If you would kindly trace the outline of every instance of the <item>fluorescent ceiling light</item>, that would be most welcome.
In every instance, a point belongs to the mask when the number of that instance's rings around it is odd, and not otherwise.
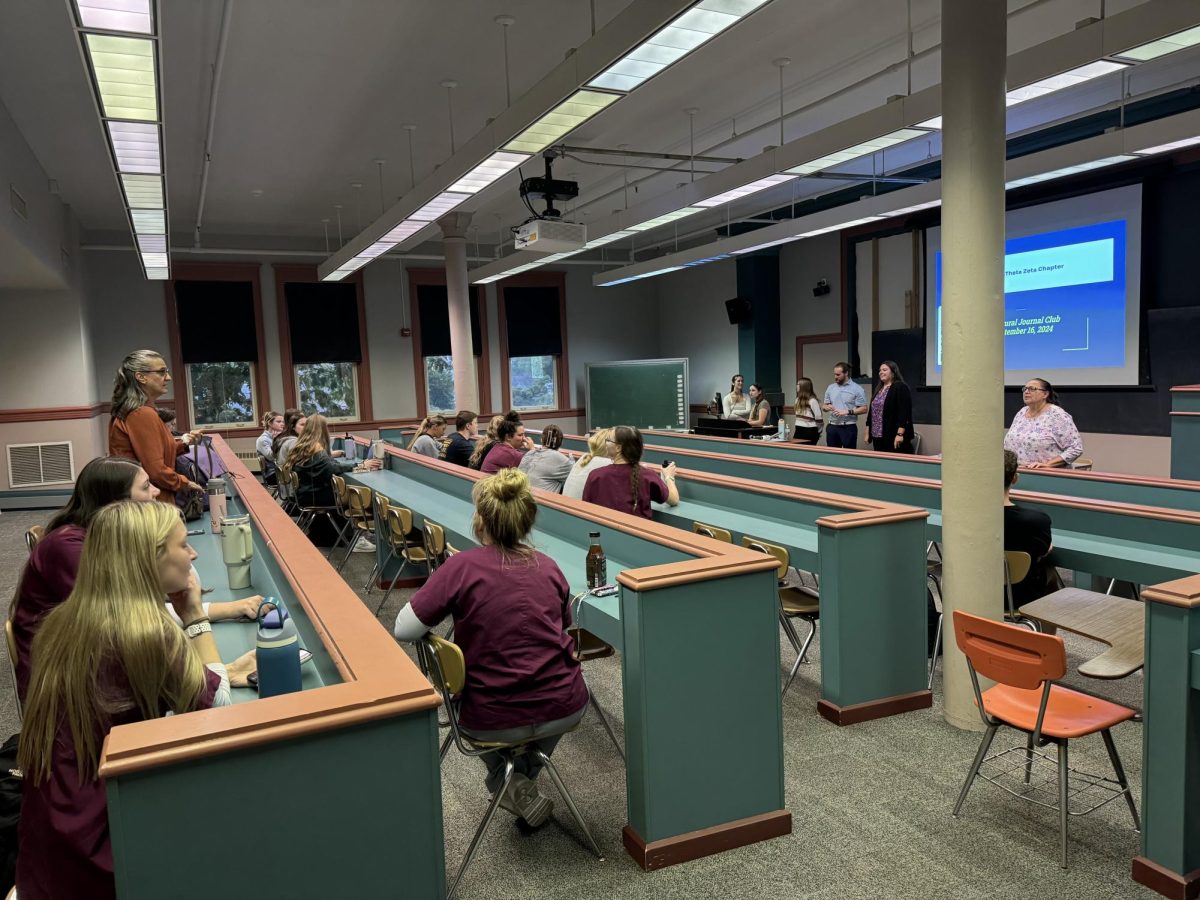
[[[758,192],[786,183],[794,181],[796,176],[785,174],[776,174],[725,192],[701,201],[696,201],[695,206],[703,208],[709,208],[727,203]]]
[[[1128,63],[1116,62],[1109,60],[1099,60],[1009,91],[1005,95],[1006,108],[1026,101],[1060,91],[1128,67]],[[938,130],[942,129],[942,115],[919,123],[917,127]]]
[[[1169,143],[1146,148],[1134,151],[1137,155],[1152,155],[1160,153],[1168,152],[1183,148],[1200,144],[1200,136],[1183,139]]]
[[[631,229],[622,229],[606,235],[589,240],[582,248],[583,251],[594,249],[608,244],[620,239],[632,236],[636,232]]]
[[[616,101],[620,95],[584,90],[580,90],[531,125],[523,132],[503,146],[503,150],[532,154],[537,153],[561,138]]]
[[[739,255],[753,252],[773,247],[792,242],[798,239],[795,235],[785,237],[755,245],[731,251],[734,254]]]
[[[168,253],[142,253],[141,256],[144,267],[149,268],[166,268],[168,265]]]
[[[764,4],[768,0],[703,0],[682,14],[588,83],[589,87],[602,88],[627,92],[631,91],[681,58],[721,33]]]
[[[469,194],[473,194],[485,188],[532,157],[528,155],[498,151],[449,187],[447,191]]]
[[[612,286],[656,276],[679,270],[686,266],[678,265],[626,277],[610,281],[601,281],[597,282],[597,286]]]
[[[410,215],[409,219],[428,223],[451,211],[467,199],[470,195],[457,193],[444,192]]]
[[[167,253],[166,235],[139,235],[137,239],[138,248],[143,254],[148,253]]]
[[[1043,173],[1022,178],[1006,183],[1006,190],[1055,179],[1082,172],[1130,161],[1137,160],[1139,156],[1129,155],[1119,155],[1070,166]]]
[[[1113,55],[1119,59],[1127,59],[1139,62],[1151,60],[1185,48],[1200,44],[1200,25],[1172,35]]]
[[[165,218],[165,211],[161,209],[157,210],[135,209],[130,211],[134,231],[136,235],[166,235]]]
[[[730,253],[721,253],[685,263],[683,267],[691,267],[703,265],[712,262],[730,258]]]
[[[1010,106],[1065,89],[1128,67],[1128,64],[1106,60],[1099,60],[1059,74],[1006,92],[1006,106]]]
[[[428,226],[429,222],[421,221],[404,220],[397,226],[383,236],[382,240],[398,243],[419,231],[423,228]]]
[[[937,207],[942,203],[941,199],[934,200],[889,211],[881,215],[884,217],[893,217]]]
[[[145,269],[147,280],[169,280],[169,268],[161,267],[150,268],[148,267]]]
[[[797,175],[807,175],[846,163],[859,157],[875,153],[917,137],[925,136],[927,132],[918,128],[904,128],[887,134],[786,170],[786,172]]]
[[[156,121],[158,117],[157,93],[155,79],[154,41],[149,39],[90,34],[84,34],[85,43],[96,80],[104,118]]]
[[[158,125],[152,123],[116,122],[106,122],[119,173],[143,173],[159,175],[162,171]]]
[[[653,218],[637,224],[629,226],[627,230],[631,232],[640,232],[652,229],[702,211],[702,206],[689,206]]]
[[[374,243],[357,255],[354,259],[373,259],[385,253],[397,244],[397,242],[386,240]]]
[[[161,176],[153,175],[121,174],[120,178],[126,199],[127,206],[131,208],[142,208],[159,209],[164,208],[163,183]]]
[[[148,34],[153,34],[153,24],[151,16],[150,0],[76,0],[79,21],[83,27],[104,30]]]

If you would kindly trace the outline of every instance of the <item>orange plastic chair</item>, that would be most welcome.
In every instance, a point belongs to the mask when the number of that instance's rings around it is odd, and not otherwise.
[[[957,644],[966,656],[978,708],[986,730],[953,812],[956,818],[977,775],[1020,797],[1059,811],[1060,825],[1060,866],[1067,868],[1068,814],[1082,815],[1124,795],[1137,831],[1141,831],[1137,809],[1109,730],[1115,725],[1133,718],[1136,711],[1053,683],[1066,672],[1065,649],[1061,638],[954,610],[954,627]],[[1076,778],[1086,783],[1075,795],[1104,798],[1078,813],[1070,813],[1068,740],[1101,732],[1116,779],[1076,771]],[[1030,784],[1034,757],[1049,759],[1034,749],[1052,743],[1057,745],[1057,805],[1035,799],[1039,785]],[[998,729],[1003,724],[1027,734],[1026,746],[986,756]],[[1007,785],[1004,776],[1017,774],[1024,767],[1024,786],[1018,791]],[[996,685],[981,693],[978,674],[996,681]],[[984,774],[979,770],[987,762],[998,774]],[[1022,757],[1006,768],[1014,753]]]

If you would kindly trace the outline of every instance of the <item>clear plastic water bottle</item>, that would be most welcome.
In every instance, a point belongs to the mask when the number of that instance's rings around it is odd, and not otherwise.
[[[787,437],[787,426],[785,418],[781,416],[778,425],[778,431],[777,440],[782,441],[786,441]]]

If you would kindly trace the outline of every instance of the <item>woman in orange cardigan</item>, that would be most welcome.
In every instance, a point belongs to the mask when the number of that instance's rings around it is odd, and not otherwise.
[[[109,455],[137,460],[159,491],[157,500],[174,505],[176,492],[185,489],[201,490],[200,486],[175,471],[175,457],[187,452],[189,444],[199,436],[200,432],[190,432],[182,441],[176,440],[158,415],[154,404],[165,392],[172,378],[162,356],[153,350],[137,350],[127,356],[118,370],[114,384],[109,432]]]

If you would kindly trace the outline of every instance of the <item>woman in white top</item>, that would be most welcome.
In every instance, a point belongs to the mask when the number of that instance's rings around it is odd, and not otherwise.
[[[751,412],[752,406],[750,398],[743,393],[744,381],[742,374],[735,374],[731,380],[731,391],[723,399],[723,413],[726,418],[733,417],[747,419]]]
[[[445,418],[441,415],[435,415],[424,418],[408,449],[434,459],[440,458],[442,454],[442,441],[447,425]]]
[[[1083,444],[1072,417],[1058,405],[1058,398],[1050,383],[1044,379],[1031,378],[1022,389],[1023,405],[1016,413],[1004,440],[1004,448],[1015,453],[1021,466],[1034,468],[1045,467],[1069,467],[1083,452]]]
[[[813,383],[810,379],[801,377],[796,381],[796,397],[794,402],[795,422],[794,440],[799,443],[813,445],[818,441],[823,423],[823,417],[820,403],[816,397]]]
[[[612,464],[607,454],[607,442],[611,434],[611,429],[598,429],[588,439],[588,452],[577,460],[564,482],[562,490],[563,495],[577,499],[581,499],[588,475],[592,470]]]

